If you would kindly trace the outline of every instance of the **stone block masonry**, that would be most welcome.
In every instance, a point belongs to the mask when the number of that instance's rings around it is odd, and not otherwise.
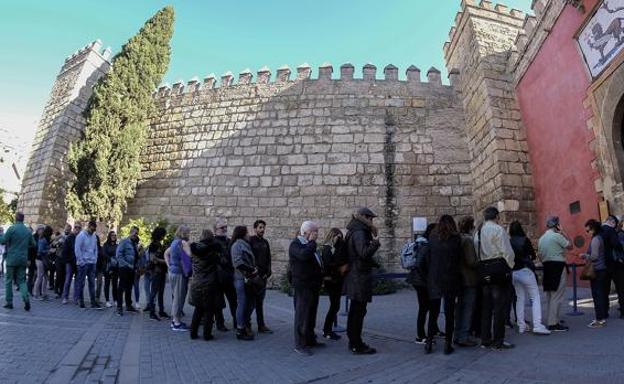
[[[64,205],[66,188],[69,174],[65,159],[71,142],[79,138],[85,123],[84,118],[82,114],[92,93],[92,87],[96,82],[109,68],[110,49],[101,50],[101,42],[97,40],[81,49],[66,59],[57,78],[43,112],[33,144],[32,152],[24,175],[18,207],[26,216],[27,222],[31,224],[46,223],[62,227],[67,217]]]
[[[518,220],[534,232],[535,211],[533,183],[525,132],[514,90],[514,75],[506,70],[509,57],[517,50],[515,44],[525,25],[526,15],[522,12],[486,1],[464,0],[461,4],[461,10],[456,17],[456,24],[449,33],[450,42],[445,44],[445,56],[449,72],[455,73],[457,87],[462,96],[466,125],[467,140],[470,153],[475,215],[488,205],[497,206],[502,213],[503,222],[508,223],[513,220]]]
[[[420,82],[419,71],[414,66],[407,69],[408,81],[399,81],[397,67],[387,66],[384,71],[385,79],[376,79],[374,65],[364,67],[365,80],[355,78],[353,65],[342,65],[339,79],[332,79],[333,66],[325,63],[319,70],[319,79],[312,79],[309,65],[298,66],[296,78],[290,81],[291,70],[286,67],[279,68],[274,82],[267,67],[258,71],[256,83],[247,69],[235,84],[231,72],[223,75],[220,87],[215,87],[215,75],[208,76],[200,87],[198,80],[160,88],[154,96],[159,107],[150,124],[150,136],[142,157],[143,170],[136,196],[129,204],[127,217],[166,218],[173,224],[188,223],[197,236],[202,228],[212,226],[216,217],[228,218],[230,229],[237,224],[251,225],[258,217],[267,220],[277,273],[284,270],[289,243],[304,220],[316,220],[322,225],[321,237],[333,226],[344,229],[354,208],[368,205],[380,215],[378,222],[382,240],[381,259],[389,269],[396,269],[400,246],[411,234],[411,216],[426,216],[432,220],[442,214],[462,215],[472,213],[470,161],[465,138],[461,101],[452,87],[441,85],[438,71],[431,71],[430,82]]]

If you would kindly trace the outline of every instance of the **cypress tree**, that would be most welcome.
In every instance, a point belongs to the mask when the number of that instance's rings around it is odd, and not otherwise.
[[[66,208],[75,219],[94,219],[116,225],[121,219],[128,200],[134,196],[141,169],[139,159],[147,138],[148,120],[156,110],[152,95],[168,68],[170,57],[170,42],[173,32],[174,12],[172,6],[166,6],[148,20],[138,33],[127,42],[113,59],[110,71],[95,85],[85,113],[86,127],[80,140],[71,146],[68,155],[69,168],[73,175],[66,198]]]

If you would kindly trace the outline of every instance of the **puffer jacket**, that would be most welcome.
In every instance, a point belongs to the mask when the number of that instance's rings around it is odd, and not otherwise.
[[[190,245],[192,256],[192,278],[190,286],[191,294],[190,301],[194,306],[205,305],[207,301],[214,298],[210,297],[215,295],[218,289],[218,271],[217,266],[220,261],[221,249],[220,244],[213,240],[201,240]]]
[[[373,257],[381,245],[378,240],[373,239],[371,224],[366,223],[364,219],[354,216],[347,227],[348,231],[347,235],[345,239],[347,256],[349,265],[349,269],[345,279],[344,287],[346,295],[352,300],[363,302],[370,302],[372,299],[373,287],[373,268],[380,267]]]

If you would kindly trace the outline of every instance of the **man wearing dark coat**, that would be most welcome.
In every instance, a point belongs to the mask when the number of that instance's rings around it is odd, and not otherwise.
[[[323,265],[320,253],[318,251],[316,241],[318,237],[318,225],[311,221],[307,221],[302,224],[299,235],[292,241],[289,247],[289,265],[292,283],[295,293],[294,299],[295,311],[294,327],[295,343],[295,352],[308,356],[313,354],[310,348],[324,346],[324,344],[317,341],[314,331],[316,321],[319,297],[323,276]]]
[[[348,270],[345,280],[345,291],[351,302],[348,315],[347,330],[349,341],[349,348],[353,354],[373,354],[377,351],[363,342],[361,337],[367,304],[372,301],[373,281],[373,268],[379,268],[378,264],[373,257],[381,245],[377,238],[377,229],[372,222],[377,215],[367,208],[361,208],[356,211],[347,227],[348,232],[345,240],[348,262]]]

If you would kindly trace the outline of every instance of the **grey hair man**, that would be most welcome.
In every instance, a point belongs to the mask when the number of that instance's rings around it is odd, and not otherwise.
[[[316,341],[316,336],[314,332],[320,292],[323,276],[323,264],[318,250],[316,241],[318,237],[319,225],[312,221],[306,221],[301,224],[299,234],[291,243],[289,249],[289,264],[291,276],[291,283],[295,293],[294,301],[295,305],[294,333],[295,337],[295,352],[304,355],[312,355],[311,347],[319,347],[325,345]]]

